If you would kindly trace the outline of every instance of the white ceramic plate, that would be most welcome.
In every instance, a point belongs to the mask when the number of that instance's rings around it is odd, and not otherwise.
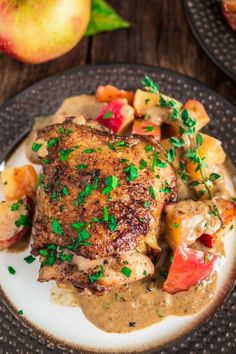
[[[24,313],[23,317],[34,327],[36,327],[47,334],[71,345],[94,351],[119,352],[127,353],[135,351],[142,351],[165,344],[185,333],[195,326],[200,322],[202,318],[208,316],[220,299],[228,290],[230,280],[233,276],[234,261],[236,258],[235,230],[231,230],[225,238],[226,259],[222,262],[220,269],[217,291],[210,303],[205,309],[194,315],[181,317],[171,316],[156,324],[144,329],[127,334],[113,334],[107,333],[97,328],[87,320],[79,308],[66,307],[54,304],[50,302],[50,292],[55,282],[43,283],[37,282],[39,266],[38,260],[31,264],[27,264],[23,259],[30,254],[30,247],[23,252],[17,253],[9,253],[4,251],[0,253],[0,272],[1,286],[4,293],[8,300],[17,311],[22,309]],[[19,166],[30,162],[26,159],[24,151],[24,145],[23,142],[13,154],[7,163],[7,167]],[[16,271],[16,275],[11,275],[8,271],[8,266],[13,266]],[[228,179],[228,188],[233,189],[232,182]],[[35,165],[36,169],[39,173],[40,167]],[[1,190],[0,199],[4,199]]]

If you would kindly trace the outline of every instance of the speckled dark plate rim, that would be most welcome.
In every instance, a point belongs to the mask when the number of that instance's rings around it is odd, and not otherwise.
[[[188,4],[188,0],[183,0],[185,14],[192,32],[193,32],[195,38],[207,55],[215,64],[217,66],[228,76],[233,80],[236,81],[236,75],[226,67],[224,65],[212,52],[205,43],[202,39],[194,20],[191,14]],[[228,32],[231,32],[233,36],[234,35],[235,35],[233,31],[229,26],[230,25],[225,24],[225,26],[228,26]],[[222,16],[222,22],[224,21],[223,14]]]
[[[185,82],[199,86],[200,90],[216,97],[228,108],[236,113],[236,107],[223,97],[210,88],[194,79],[182,74],[177,73],[171,70],[148,65],[116,64],[104,65],[89,65],[84,67],[74,68],[49,77],[30,86],[4,103],[0,107],[0,111],[2,111],[8,106],[14,103],[15,98],[22,98],[36,88],[39,83],[42,85],[47,82],[71,74],[81,71],[83,72],[101,69],[132,69],[133,71],[141,69],[148,74],[154,72],[158,74],[164,73],[177,79],[182,78]],[[200,316],[191,327],[188,327],[187,331],[180,333],[173,339],[169,338],[168,342],[164,342],[159,345],[150,345],[149,349],[134,351],[128,353],[158,353],[172,348],[173,345],[184,341],[187,336],[190,336],[198,330],[210,318],[223,302],[227,301],[233,291],[236,272],[236,264],[234,264],[230,273],[224,284],[226,289],[218,296],[217,300],[212,303],[208,312]],[[63,350],[76,351],[80,350],[80,353],[94,353],[94,349],[86,349],[80,346],[65,342],[49,334],[38,328],[28,320],[18,314],[14,305],[7,297],[0,285],[0,294],[3,301],[11,312],[19,321],[23,325],[31,332],[36,332],[38,338],[43,338],[50,342],[54,342],[57,347],[54,351],[59,353]],[[24,138],[29,133],[32,124],[31,123],[21,135],[10,144],[0,158],[0,162],[6,161]],[[101,353],[111,353],[111,351],[101,351]]]

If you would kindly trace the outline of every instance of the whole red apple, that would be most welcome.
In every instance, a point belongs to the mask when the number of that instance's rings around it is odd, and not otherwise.
[[[0,0],[0,50],[17,59],[29,63],[39,63],[44,62],[59,56],[67,52],[77,44],[83,35],[87,27],[89,21],[90,15],[91,0]]]

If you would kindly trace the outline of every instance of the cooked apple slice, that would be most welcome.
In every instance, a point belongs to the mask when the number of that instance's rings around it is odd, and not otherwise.
[[[152,122],[147,120],[141,119],[135,119],[134,122],[132,130],[132,134],[143,135],[149,135],[153,136],[159,140],[160,140],[161,135],[161,131],[160,126],[159,126]]]
[[[139,117],[140,117],[144,116],[149,108],[159,105],[160,100],[160,96],[158,92],[157,93],[153,93],[146,91],[144,91],[139,89],[135,91],[133,106],[135,110],[135,115]]]
[[[184,247],[177,247],[174,254],[173,261],[170,268],[167,279],[163,286],[163,290],[169,293],[173,294],[178,292],[187,290],[198,282],[203,280],[209,276],[213,270],[214,264],[217,258],[217,256],[213,254],[207,253],[190,248]]]
[[[24,197],[18,200],[5,202],[0,202],[0,249],[5,249],[20,241],[27,232],[31,226],[31,221],[33,214],[34,205],[33,200],[29,197],[24,196]]]
[[[117,99],[123,98],[127,99],[128,102],[131,106],[133,103],[134,97],[134,93],[130,91],[121,90],[112,85],[107,85],[103,86],[98,86],[95,96],[98,102],[106,102],[108,103],[113,101]]]
[[[101,112],[96,119],[102,125],[109,128],[113,133],[117,133],[122,134],[126,132],[129,128],[134,120],[134,112],[133,107],[127,104],[127,100],[125,99],[119,99],[121,100],[116,100],[111,102],[104,107]]]
[[[198,150],[198,153],[200,157],[205,159],[204,160],[208,166],[206,169],[209,174],[212,170],[214,166],[220,165],[225,161],[226,155],[222,147],[222,143],[218,140],[210,136],[204,134],[200,134],[202,135],[202,143]],[[191,161],[187,160],[186,163],[186,169],[187,173],[191,175],[193,178],[197,178],[201,179],[201,176],[200,171],[195,172],[197,165],[197,164]]]
[[[186,109],[188,112],[191,119],[196,120],[196,131],[198,131],[203,128],[203,127],[209,123],[210,119],[204,107],[201,103],[196,100],[189,99],[184,105],[183,110]]]
[[[30,196],[35,196],[36,191],[36,187],[38,180],[38,176],[33,166],[31,165],[25,165],[18,167],[8,168],[3,171],[1,175],[1,180],[3,187],[3,192],[6,200],[13,200],[21,198],[25,195]]]
[[[219,218],[210,216],[211,206],[201,201],[186,200],[175,203],[171,203],[166,205],[164,211],[164,218],[166,226],[166,238],[168,243],[173,250],[178,246],[186,246],[190,245],[196,241],[199,237],[205,233],[212,235],[219,230],[221,226]]]

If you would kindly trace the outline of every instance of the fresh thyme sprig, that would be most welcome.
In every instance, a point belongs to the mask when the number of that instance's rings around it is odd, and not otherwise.
[[[179,133],[182,138],[171,137],[170,140],[172,147],[166,151],[166,159],[173,167],[173,163],[176,157],[176,150],[180,148],[184,147],[185,141],[182,137],[189,136],[190,147],[182,154],[183,158],[188,160],[196,164],[195,172],[199,171],[200,173],[201,179],[195,179],[188,185],[194,187],[200,184],[204,185],[206,190],[213,205],[214,216],[218,216],[222,226],[224,228],[224,223],[217,206],[217,204],[209,186],[209,182],[212,182],[220,178],[221,176],[215,173],[211,173],[208,177],[206,170],[208,166],[204,157],[199,156],[199,148],[203,142],[202,135],[198,132],[196,135],[196,128],[197,120],[191,118],[187,109],[180,111],[176,101],[162,96],[160,94],[160,106],[170,108],[170,120],[179,122]],[[146,76],[142,82],[143,85],[151,92],[156,92],[160,90],[159,86],[149,77]],[[186,172],[184,162],[180,160],[179,165],[179,170],[178,172],[185,184],[188,177],[194,178]]]
[[[141,82],[142,84],[146,89],[152,93],[154,93],[159,92],[160,88],[158,84],[153,81],[149,76],[145,76],[143,80]]]

